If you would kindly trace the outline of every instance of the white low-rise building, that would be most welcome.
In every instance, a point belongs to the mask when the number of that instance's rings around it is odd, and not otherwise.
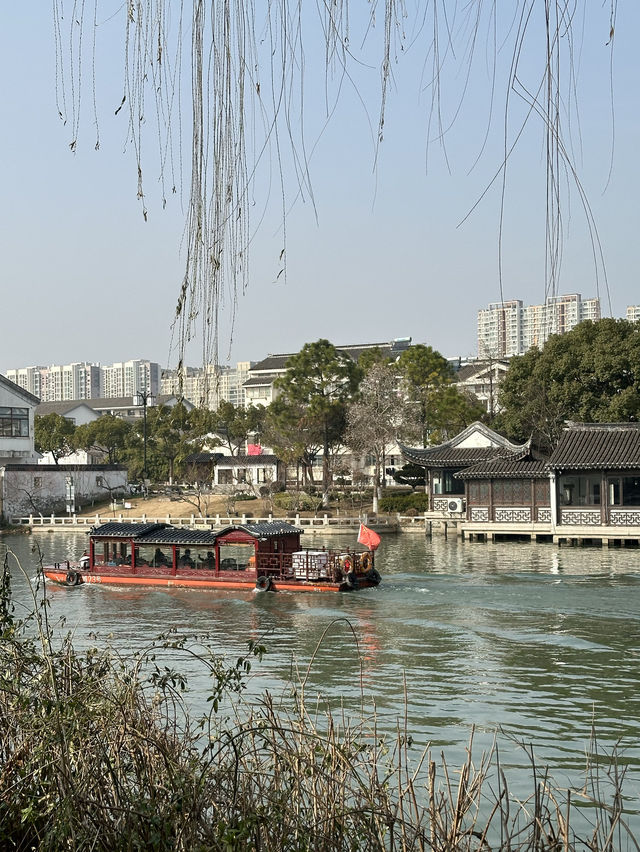
[[[35,451],[34,432],[34,416],[40,399],[0,374],[0,518],[10,522],[12,518],[34,514],[47,515],[78,511],[95,501],[100,501],[124,493],[127,487],[127,469],[119,465],[84,464],[46,465],[38,463],[42,456]],[[83,409],[83,414],[90,418],[92,413]]]
[[[37,455],[34,448],[34,411],[39,402],[38,398],[26,390],[20,387],[0,374],[0,466],[9,463],[28,463],[37,461]]]

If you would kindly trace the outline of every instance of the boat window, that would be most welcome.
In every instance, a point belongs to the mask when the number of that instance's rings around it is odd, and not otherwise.
[[[176,548],[176,557],[178,570],[183,569],[192,569],[215,570],[215,555],[212,545],[207,546],[198,546],[186,548]]]
[[[94,542],[94,565],[104,565],[108,561],[106,555],[107,547],[107,543],[103,542]]]
[[[211,546],[208,548],[202,547],[195,549],[195,563],[196,567],[208,570],[215,570],[215,554]]]
[[[163,567],[171,567],[173,558],[171,547],[162,548],[157,545],[150,544],[148,545],[142,545],[136,548],[136,566]]]
[[[127,542],[117,541],[105,541],[94,543],[94,565],[106,565],[112,567],[130,564],[130,556]]]
[[[196,567],[195,552],[195,548],[186,547],[184,548],[176,548],[176,563],[178,570],[183,569],[192,569]]]
[[[255,566],[255,548],[252,543],[242,544],[239,543],[235,544],[221,544],[219,548],[220,564],[220,570],[254,570]]]

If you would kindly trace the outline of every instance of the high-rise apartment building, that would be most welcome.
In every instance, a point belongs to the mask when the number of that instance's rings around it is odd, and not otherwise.
[[[640,305],[637,306],[628,306],[626,310],[626,317],[627,321],[634,322],[640,322]]]
[[[229,401],[237,407],[245,407],[244,383],[247,379],[252,362],[245,361],[237,363],[235,367],[210,364],[203,368],[188,367],[183,372],[181,385],[178,370],[164,370],[162,374],[161,387],[161,394],[181,394],[196,406],[204,406],[215,411],[222,401]]]
[[[488,308],[480,310],[478,314],[477,336],[478,342],[478,354],[479,358],[494,357],[507,357],[522,352],[522,326],[523,304],[521,300],[509,300],[511,301],[489,303]]]
[[[551,334],[565,334],[581,322],[587,320],[598,321],[601,317],[600,302],[598,298],[583,300],[579,293],[550,297],[542,305],[524,306],[521,300],[515,300],[490,303],[487,309],[483,309],[478,312],[478,356],[482,358],[491,357],[501,358],[522,354],[533,346],[542,347]]]
[[[9,379],[38,397],[44,402],[48,402],[95,398],[100,397],[101,379],[99,366],[85,362],[79,362],[66,365],[37,366],[8,370],[6,375]]]
[[[125,362],[118,362],[111,365],[102,367],[102,398],[115,398],[132,397],[137,393],[147,391],[156,397],[161,391],[161,370],[159,364],[145,360],[133,360]]]
[[[138,392],[147,390],[156,397],[160,391],[160,364],[143,360],[135,360],[106,366],[81,362],[64,365],[36,366],[7,370],[6,377],[21,387],[38,397],[43,402],[56,402],[70,400],[131,397]]]

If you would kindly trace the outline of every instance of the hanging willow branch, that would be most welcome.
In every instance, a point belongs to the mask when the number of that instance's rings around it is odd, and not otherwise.
[[[373,154],[383,142],[386,109],[395,67],[408,49],[422,51],[425,61],[429,147],[438,142],[448,163],[445,141],[467,97],[470,83],[480,66],[490,88],[486,128],[478,131],[478,159],[484,150],[498,99],[497,58],[506,49],[512,59],[502,90],[503,156],[485,192],[496,182],[501,186],[503,212],[509,162],[526,126],[538,119],[543,128],[547,174],[546,218],[547,296],[556,294],[561,265],[565,211],[572,191],[576,192],[588,224],[596,269],[604,269],[595,223],[575,165],[573,136],[580,131],[576,106],[575,39],[585,28],[588,0],[517,0],[505,5],[492,0],[416,0],[410,15],[403,0],[320,0],[266,0],[128,0],[116,10],[105,0],[53,0],[58,110],[71,131],[70,149],[76,150],[81,127],[82,93],[90,76],[96,137],[99,146],[96,98],[96,34],[116,17],[123,19],[124,77],[122,100],[115,111],[128,110],[128,141],[137,161],[137,192],[145,219],[147,214],[143,165],[146,139],[152,131],[157,137],[162,204],[170,193],[182,193],[183,139],[188,138],[182,115],[190,116],[190,166],[185,184],[184,276],[179,288],[174,326],[182,366],[186,345],[201,327],[203,364],[217,359],[220,310],[224,305],[234,317],[238,297],[248,285],[248,254],[252,234],[276,185],[283,223],[282,270],[286,275],[286,220],[291,200],[300,197],[314,204],[309,162],[316,139],[307,141],[305,119],[318,104],[305,105],[306,44],[323,44],[326,79],[325,119],[329,121],[345,84],[356,86],[352,73],[377,56],[379,116]],[[610,25],[606,40],[612,50],[618,0],[610,0]],[[457,75],[458,91],[444,91],[445,70],[451,67]],[[525,54],[538,58],[539,76],[523,71]],[[190,104],[186,105],[185,67],[191,62]],[[514,110],[514,101],[527,104],[525,110]],[[263,167],[270,177],[258,180]]]

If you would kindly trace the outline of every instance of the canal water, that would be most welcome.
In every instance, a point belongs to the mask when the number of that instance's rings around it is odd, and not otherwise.
[[[246,651],[249,639],[262,641],[269,653],[252,671],[249,695],[268,689],[280,695],[310,667],[305,694],[357,713],[363,694],[368,706],[375,704],[380,726],[393,733],[401,719],[418,747],[430,744],[436,756],[443,752],[451,767],[463,762],[472,726],[478,753],[497,739],[511,787],[528,794],[528,758],[519,744],[533,745],[538,764],[548,765],[558,786],[581,786],[593,730],[602,754],[616,749],[628,772],[624,790],[637,837],[640,802],[640,551],[631,549],[561,548],[551,544],[463,542],[410,533],[384,536],[375,563],[383,578],[380,587],[349,594],[311,594],[129,589],[121,590],[92,585],[73,588],[48,586],[51,620],[64,620],[79,646],[105,638],[121,651],[136,650],[166,630],[204,634],[233,660]],[[0,542],[14,551],[28,576],[34,576],[38,546],[47,562],[76,558],[86,546],[86,533],[38,532],[28,536],[5,536]],[[191,701],[206,705],[207,683],[189,662],[176,661],[190,677]],[[29,584],[15,565],[12,570],[15,599],[20,607],[30,608]],[[322,541],[320,534],[305,534],[305,546],[339,546],[337,537]],[[345,546],[355,543],[350,535],[341,540]]]

